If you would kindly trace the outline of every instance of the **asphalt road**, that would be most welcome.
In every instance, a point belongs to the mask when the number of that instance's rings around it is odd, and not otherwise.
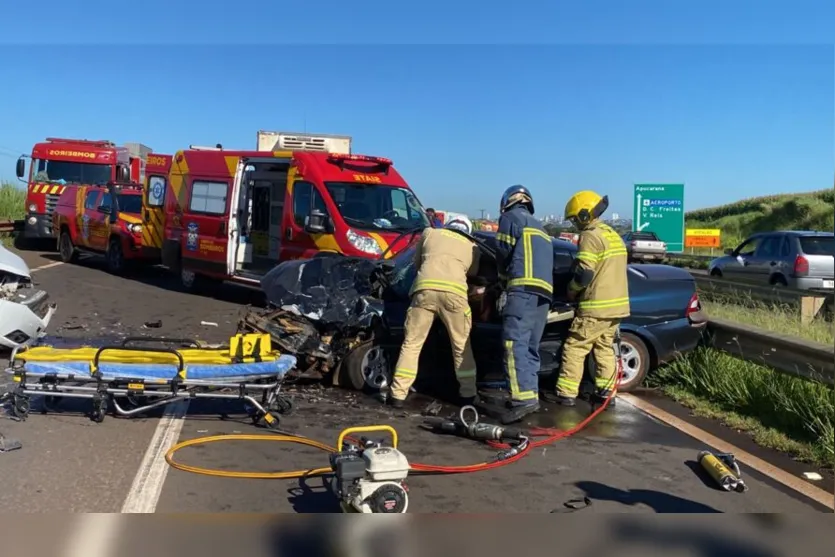
[[[218,406],[191,403],[185,420],[162,420],[157,416],[127,420],[109,417],[97,425],[79,413],[85,405],[62,402],[59,413],[34,413],[24,422],[0,419],[0,433],[21,440],[23,449],[0,454],[0,512],[120,512],[126,500],[140,500],[157,512],[325,512],[337,510],[321,479],[297,480],[241,480],[201,476],[159,466],[159,456],[144,486],[134,486],[135,476],[149,465],[145,454],[162,423],[181,440],[216,434],[261,433],[233,406],[229,420],[217,418]],[[547,512],[564,508],[564,502],[587,495],[594,503],[581,513],[622,512],[811,512],[825,509],[771,479],[742,467],[749,489],[744,495],[719,491],[694,468],[695,457],[705,446],[622,401],[577,435],[547,447],[510,466],[476,474],[410,478],[410,512]],[[60,305],[51,329],[53,340],[135,335],[162,335],[223,342],[233,333],[244,303],[258,303],[258,295],[229,285],[222,300],[179,292],[174,281],[154,269],[132,278],[119,278],[105,272],[95,260],[69,265],[60,264],[34,271],[35,280]],[[281,428],[333,444],[341,428],[389,422],[401,435],[401,448],[410,460],[436,464],[464,464],[493,459],[494,450],[461,439],[437,436],[417,428],[425,401],[416,400],[408,410],[397,412],[381,408],[371,400],[343,391],[310,387],[291,390],[297,411],[283,418]],[[265,442],[216,444],[186,449],[177,459],[189,464],[233,470],[274,471],[327,466],[327,454],[299,446]],[[566,427],[584,418],[584,408],[549,411],[537,418],[539,425]],[[54,254],[22,253],[33,270],[54,263]],[[160,320],[161,327],[148,329],[144,324]]]

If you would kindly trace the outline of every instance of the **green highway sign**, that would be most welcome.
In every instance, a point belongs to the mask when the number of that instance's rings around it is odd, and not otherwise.
[[[667,244],[667,251],[671,253],[682,253],[684,248],[685,225],[684,220],[684,184],[634,184],[633,231],[639,231],[654,232],[660,240]]]

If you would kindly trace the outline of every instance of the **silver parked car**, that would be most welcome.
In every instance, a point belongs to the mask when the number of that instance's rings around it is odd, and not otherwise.
[[[747,282],[762,283],[778,286],[787,286],[798,289],[832,291],[835,281],[835,235],[831,232],[801,231],[777,231],[753,234],[735,249],[726,249],[725,256],[712,260],[709,266],[709,274],[714,277],[718,277]]]

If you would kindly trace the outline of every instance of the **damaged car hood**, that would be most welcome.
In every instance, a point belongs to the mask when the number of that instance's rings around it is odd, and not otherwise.
[[[376,260],[338,256],[322,256],[307,260],[296,260],[286,261],[275,267],[262,278],[261,287],[271,306],[302,316],[324,327],[365,327],[376,317],[382,315],[384,306],[382,301],[374,295],[374,275],[380,266]]]
[[[12,274],[25,279],[31,279],[30,270],[28,266],[21,257],[13,253],[0,244],[0,272],[5,273]]]

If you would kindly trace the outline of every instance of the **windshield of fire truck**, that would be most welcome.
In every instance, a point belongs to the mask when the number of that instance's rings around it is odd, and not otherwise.
[[[33,170],[32,181],[37,182],[61,182],[94,185],[103,185],[112,179],[113,166],[108,164],[99,164],[70,161],[35,159],[32,165]]]
[[[376,184],[363,184],[340,182],[329,182],[325,185],[341,215],[350,226],[365,230],[381,230],[404,231],[422,227],[428,227],[430,223],[425,211],[414,194],[407,188]]]

